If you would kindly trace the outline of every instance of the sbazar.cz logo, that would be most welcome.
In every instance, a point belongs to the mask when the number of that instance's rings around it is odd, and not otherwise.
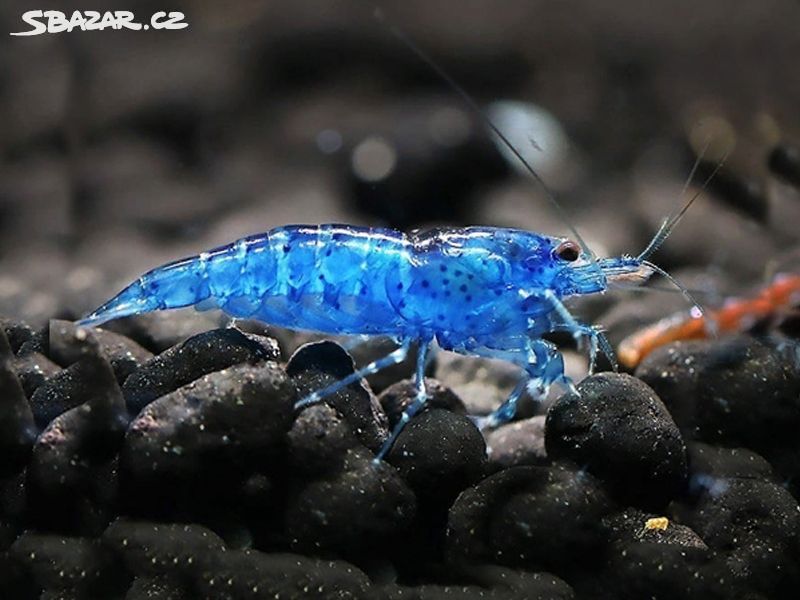
[[[124,29],[137,31],[144,30],[176,30],[188,27],[188,23],[184,22],[185,13],[177,11],[160,11],[153,13],[147,23],[137,22],[133,11],[107,11],[103,13],[96,11],[74,11],[69,17],[61,11],[49,10],[33,10],[23,13],[22,20],[32,27],[28,30],[9,34],[13,36],[32,36],[48,33],[71,32],[75,30],[86,31],[101,31],[107,29],[119,30]]]

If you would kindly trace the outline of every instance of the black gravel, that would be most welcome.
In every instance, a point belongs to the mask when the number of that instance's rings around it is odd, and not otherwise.
[[[481,435],[455,392],[434,378],[426,381],[433,400],[403,431],[385,461],[374,462],[374,454],[416,391],[410,380],[397,381],[376,397],[367,383],[354,383],[324,402],[295,413],[293,403],[309,392],[353,372],[354,360],[338,343],[316,342],[300,347],[285,365],[275,340],[229,327],[198,334],[138,364],[122,383],[112,361],[125,348],[142,349],[119,334],[105,336],[54,321],[44,353],[24,351],[34,334],[14,349],[4,331],[28,331],[7,321],[0,337],[0,437],[4,457],[0,479],[0,576],[17,598],[259,598],[268,593],[290,597],[417,598],[789,598],[800,581],[800,515],[791,456],[800,456],[793,430],[798,387],[791,340],[747,337],[679,344],[654,352],[633,375],[599,373],[580,382],[577,395],[561,395],[544,415],[523,418]],[[36,364],[43,366],[29,398],[22,383]],[[125,393],[134,390],[145,405],[132,417]],[[732,398],[725,411],[718,410],[720,397]]]
[[[662,348],[646,358],[637,370],[637,376],[652,386],[670,409],[678,425],[688,438],[730,447],[742,446],[756,451],[771,460],[790,485],[794,487],[798,472],[797,462],[792,459],[800,423],[800,362],[796,360],[797,346],[794,341],[783,339],[759,339],[743,336],[720,343],[708,342],[679,343]]]
[[[363,450],[350,452],[340,471],[326,477],[305,482],[290,498],[285,518],[292,549],[311,553],[336,554],[350,558],[369,555],[399,539],[405,532],[415,513],[416,500],[408,485],[400,478],[396,471],[384,463],[374,464],[369,453]]]
[[[609,557],[606,571],[614,574],[607,587],[603,585],[607,580],[597,578],[597,597],[636,599],[645,597],[672,598],[724,598],[732,589],[730,585],[724,586],[724,580],[715,579],[714,554],[699,535],[686,525],[670,523],[663,529],[648,529],[647,524],[650,519],[659,518],[656,514],[634,509],[627,509],[608,518],[606,522],[611,530],[613,541],[608,551]]]
[[[497,468],[504,468],[523,465],[542,465],[547,464],[547,453],[545,447],[545,416],[538,416],[512,422],[499,427],[487,435],[486,441],[490,464]]]
[[[0,391],[2,399],[0,406],[0,446],[3,459],[0,463],[3,476],[16,473],[25,465],[36,434],[33,416],[31,408],[25,397],[23,387],[13,371],[11,363],[12,359],[8,341],[4,333],[0,333]]]
[[[30,341],[34,336],[34,331],[26,324],[9,319],[0,317],[0,325],[6,338],[12,352],[17,353],[24,343]]]
[[[432,409],[421,414],[404,428],[386,458],[387,462],[394,466],[415,492],[420,501],[449,507],[459,492],[479,480],[485,471],[486,461],[486,447],[483,437],[468,418],[442,409]]]
[[[286,434],[292,423],[292,407],[296,397],[295,387],[277,363],[267,362],[259,366],[240,365],[212,373],[159,398],[146,406],[130,424],[121,451],[124,485],[130,496],[127,500],[135,513],[145,510],[161,512],[173,501],[188,512],[213,510],[215,502],[236,502],[237,489],[250,473],[268,471],[283,462]]]
[[[492,562],[535,569],[551,569],[558,574],[559,568],[575,560],[580,564],[596,563],[608,538],[601,520],[614,506],[598,481],[588,474],[556,466],[552,467],[513,467],[488,477],[460,495],[451,509],[447,533],[447,548],[450,559],[457,562]],[[546,544],[536,542],[541,540],[549,540]]]
[[[31,353],[16,357],[12,361],[11,365],[17,376],[27,397],[30,398],[36,390],[49,379],[58,373],[61,369],[58,365],[39,352],[29,352]]]
[[[621,501],[636,505],[663,507],[684,488],[687,480],[686,449],[680,433],[665,406],[652,390],[639,380],[624,374],[603,373],[583,380],[577,387],[579,393],[562,396],[550,409],[547,416],[545,441],[548,456],[552,459],[568,459],[581,466],[607,483]]]
[[[128,408],[134,415],[150,402],[191,382],[206,374],[245,362],[251,363],[277,359],[279,355],[277,344],[274,340],[251,334],[245,334],[235,329],[219,329],[198,334],[152,358],[124,380],[123,390]]]
[[[108,331],[97,329],[91,333],[97,343],[100,351],[110,363],[117,379],[120,384],[124,383],[128,376],[154,357],[151,353],[127,337]],[[85,353],[85,333],[70,322],[53,320],[50,324],[49,330],[48,347],[50,360],[63,367],[66,367],[78,361]]]
[[[355,369],[355,364],[351,356],[338,344],[331,342],[317,342],[302,346],[291,356],[286,366],[286,371],[293,379],[299,391],[298,398],[303,398],[314,391],[322,389],[353,373]],[[375,452],[381,447],[388,434],[386,417],[377,399],[368,386],[361,382],[355,382],[331,395],[326,402],[332,406],[346,419],[353,431],[364,445]]]

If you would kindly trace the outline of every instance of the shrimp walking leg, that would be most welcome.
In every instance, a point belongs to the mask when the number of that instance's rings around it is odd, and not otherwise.
[[[519,400],[526,388],[537,398],[543,398],[547,393],[551,385],[555,383],[562,385],[571,392],[578,393],[571,379],[565,375],[563,358],[554,345],[546,341],[532,338],[529,342],[529,362],[525,369],[525,374],[503,404],[487,416],[476,420],[476,424],[482,429],[495,427],[510,421],[514,418]]]
[[[508,421],[512,420],[515,415],[518,401],[527,388],[530,378],[526,372],[521,378],[511,393],[501,406],[487,416],[478,416],[472,417],[473,421],[479,429],[493,428]]]
[[[340,380],[320,390],[314,392],[302,399],[296,402],[294,406],[295,410],[299,410],[316,403],[337,392],[347,386],[392,365],[402,362],[407,357],[411,343],[410,341],[404,341],[400,347],[388,355],[371,363]]]
[[[416,393],[414,401],[404,410],[389,437],[384,443],[373,462],[377,463],[381,461],[391,448],[399,435],[403,429],[408,423],[424,405],[428,398],[424,378],[424,374],[430,343],[427,341],[419,343],[415,377],[415,383]]]
[[[615,371],[617,370],[616,361],[613,352],[609,343],[601,331],[594,327],[580,323],[569,311],[560,299],[550,290],[546,290],[544,297],[561,319],[565,330],[570,332],[576,341],[580,344],[583,339],[588,339],[589,345],[589,374],[593,373],[596,365],[596,360],[598,349],[602,350],[613,366]]]

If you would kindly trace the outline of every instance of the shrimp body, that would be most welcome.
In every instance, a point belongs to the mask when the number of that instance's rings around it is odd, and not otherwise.
[[[519,384],[501,407],[478,423],[491,427],[513,418],[517,401],[527,387],[542,396],[553,382],[575,389],[564,373],[563,359],[554,345],[540,337],[547,332],[566,329],[576,337],[588,337],[592,343],[592,360],[601,336],[594,328],[577,322],[562,303],[564,297],[605,291],[609,280],[649,275],[650,264],[632,256],[592,260],[575,242],[521,230],[485,227],[443,228],[407,235],[396,230],[330,225],[280,227],[149,271],[78,323],[89,327],[116,318],[177,307],[219,308],[231,316],[258,319],[274,325],[332,334],[389,335],[401,343],[399,349],[341,380],[298,401],[296,409],[315,403],[352,382],[405,359],[412,342],[419,345],[416,373],[417,399],[407,409],[377,457],[382,458],[404,425],[425,403],[424,370],[428,347],[435,340],[444,350],[511,361],[523,370]]]
[[[763,288],[752,298],[729,298],[720,309],[713,310],[702,316],[684,313],[678,313],[663,319],[625,338],[619,345],[618,356],[621,363],[629,368],[634,368],[649,354],[657,348],[671,342],[701,339],[707,339],[712,333],[728,333],[746,330],[756,323],[800,304],[800,275],[782,274],[777,276],[771,284]]]
[[[233,317],[258,319],[273,325],[332,334],[387,335],[399,338],[435,339],[448,350],[477,340],[496,347],[496,340],[534,333],[538,335],[552,329],[551,308],[541,292],[551,289],[557,297],[576,290],[573,276],[559,280],[566,263],[553,254],[562,240],[525,231],[482,227],[439,229],[409,236],[399,231],[328,224],[317,226],[286,226],[153,269],[80,322],[84,325],[96,325],[113,318],[152,311],[194,305],[218,307]],[[580,273],[573,265],[570,272]]]

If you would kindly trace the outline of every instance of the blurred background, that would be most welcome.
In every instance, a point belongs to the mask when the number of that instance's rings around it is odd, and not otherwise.
[[[559,235],[567,230],[535,184],[523,177],[453,90],[373,17],[374,4],[360,1],[107,1],[100,10],[132,10],[141,22],[160,9],[184,11],[189,28],[175,31],[95,31],[12,37],[7,33],[29,29],[20,16],[35,7],[21,0],[3,0],[0,15],[0,314],[40,326],[53,317],[76,318],[135,277],[158,264],[282,224],[334,222],[413,228],[436,224],[516,226]],[[681,189],[698,155],[705,153],[695,180],[702,182],[727,152],[727,163],[655,260],[685,277],[689,286],[726,294],[761,281],[769,263],[791,254],[800,239],[800,197],[789,176],[800,131],[800,4],[796,0],[617,2],[582,0],[504,2],[413,0],[383,7],[389,22],[400,28],[473,96],[537,168],[597,254],[640,251],[664,217],[680,203]],[[93,3],[36,2],[41,10],[99,10]]]

